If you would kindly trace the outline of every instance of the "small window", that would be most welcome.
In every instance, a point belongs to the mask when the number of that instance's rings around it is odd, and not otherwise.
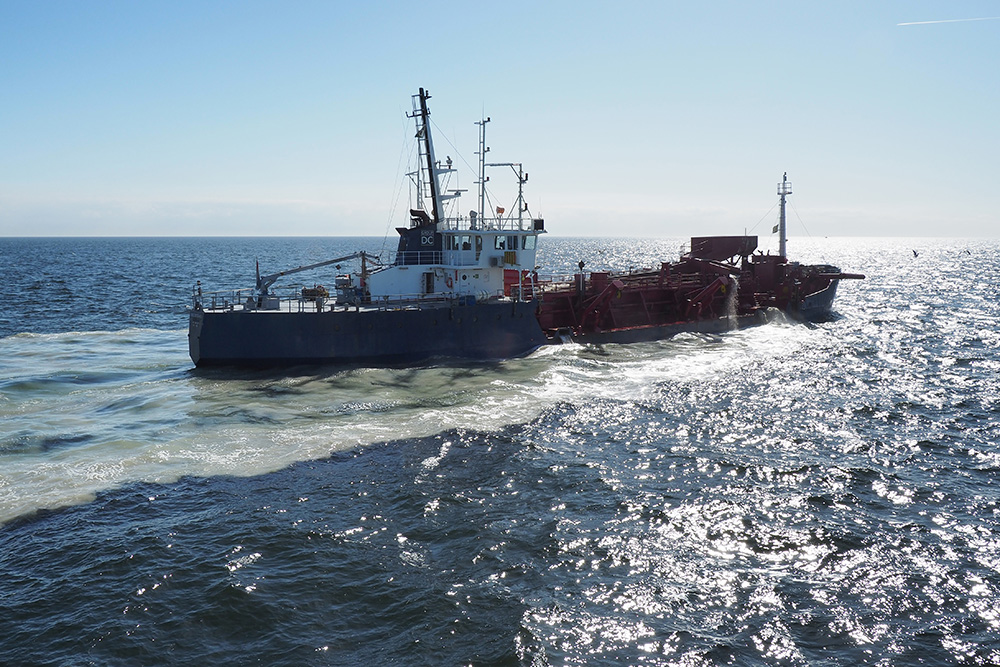
[[[532,235],[527,235],[523,237],[523,249],[528,250],[534,250],[536,241],[536,236]]]
[[[501,236],[497,236],[495,239],[495,249],[500,250],[506,250],[506,237]]]

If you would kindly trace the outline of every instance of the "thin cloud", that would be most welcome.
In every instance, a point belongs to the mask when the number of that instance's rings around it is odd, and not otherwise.
[[[938,20],[914,22],[908,22],[898,23],[897,26],[925,25],[934,24],[980,21],[993,20],[998,20],[1000,17],[980,17],[976,18],[970,18],[954,19]]]

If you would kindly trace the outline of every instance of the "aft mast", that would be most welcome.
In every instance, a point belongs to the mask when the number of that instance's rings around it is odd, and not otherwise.
[[[475,123],[480,127],[479,148],[477,154],[479,158],[479,180],[477,181],[478,189],[478,210],[477,214],[481,224],[485,222],[485,183],[489,180],[485,175],[485,157],[490,148],[486,146],[486,124],[490,122],[490,118],[487,117]],[[474,229],[476,224],[473,224]]]
[[[779,256],[783,258],[787,258],[786,251],[786,215],[785,211],[786,203],[786,196],[792,194],[791,183],[787,181],[787,171],[783,176],[783,181],[777,185],[777,193],[780,197],[779,220],[778,228],[779,234]]]

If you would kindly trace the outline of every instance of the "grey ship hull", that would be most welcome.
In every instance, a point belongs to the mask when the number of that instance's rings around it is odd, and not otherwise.
[[[836,296],[839,280],[834,279],[830,281],[829,286],[819,291],[805,297],[799,305],[796,313],[803,319],[807,321],[822,321],[831,317],[833,312],[833,303]]]
[[[437,357],[482,361],[524,356],[547,341],[535,317],[535,304],[528,302],[478,302],[470,305],[442,305],[393,310],[362,307],[345,311],[303,312],[235,310],[191,310],[189,321],[189,352],[196,366],[285,366],[307,364],[409,364]]]

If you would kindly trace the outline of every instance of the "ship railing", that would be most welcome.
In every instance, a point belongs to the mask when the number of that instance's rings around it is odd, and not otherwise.
[[[509,294],[510,298],[516,301],[533,301],[538,299],[541,295],[543,290],[541,284],[525,282],[519,285],[515,284],[509,288]]]
[[[257,292],[252,288],[242,288],[226,290],[204,291],[199,281],[193,289],[192,302],[196,309],[217,310],[227,310],[242,309],[247,299]]]
[[[394,265],[418,265],[439,264],[443,264],[443,251],[436,251],[429,250],[425,251],[405,251],[395,253],[395,256],[390,255],[390,263]]]
[[[468,216],[447,217],[439,225],[439,229],[461,231],[532,231],[542,228],[543,223],[537,223],[533,218],[525,218],[519,219],[515,217],[476,217],[475,227],[472,226],[472,219]]]
[[[534,281],[534,289],[539,292],[543,292],[551,290],[562,290],[573,286],[577,284],[577,274],[539,274]]]
[[[203,291],[199,285],[194,289],[193,300],[195,308],[214,311],[281,312],[316,312],[318,306],[325,310],[360,309],[396,310],[447,305],[471,305],[477,302],[508,298],[502,290],[490,291],[483,290],[472,294],[438,293],[432,294],[404,293],[363,298],[358,294],[355,298],[348,300],[339,299],[336,291],[330,290],[327,296],[320,299],[304,296],[303,288],[316,289],[313,285],[293,285],[271,290],[267,296],[262,296],[253,288],[247,288],[213,291]]]
[[[194,308],[214,311],[218,310],[273,311],[315,311],[316,297],[305,297],[303,288],[315,290],[317,285],[297,284],[271,288],[266,296],[260,294],[256,288],[240,288],[227,290],[203,291],[200,285],[196,285],[193,295]],[[336,303],[337,295],[335,290],[329,290],[321,302]]]
[[[659,271],[654,269],[642,268],[622,274],[613,274],[612,278],[621,278],[625,280],[627,286],[635,288],[650,287],[663,287],[678,288],[703,286],[705,282],[704,274],[673,273],[662,275]],[[563,291],[577,287],[580,274],[553,274],[549,275],[539,275],[530,288],[532,292],[532,299],[550,291]],[[590,274],[586,274],[587,285],[591,279]],[[526,284],[522,292],[530,287]]]
[[[408,266],[427,265],[468,266],[479,266],[481,251],[477,252],[472,250],[450,250],[446,251],[406,251],[389,254],[389,265],[404,265]]]

